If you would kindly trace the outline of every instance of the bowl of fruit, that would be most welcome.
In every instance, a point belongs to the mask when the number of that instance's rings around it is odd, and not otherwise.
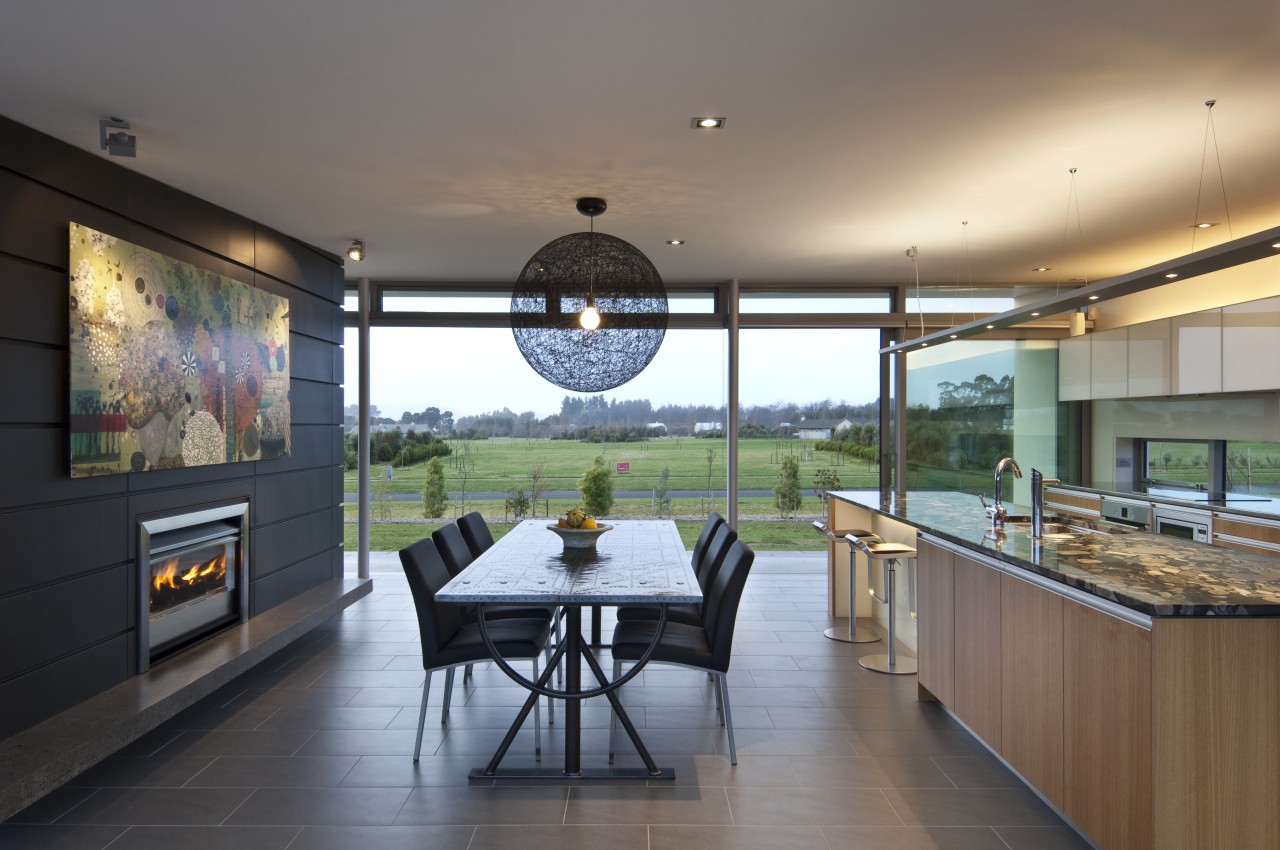
[[[611,525],[597,522],[594,518],[587,515],[581,508],[575,507],[554,523],[546,526],[560,536],[566,549],[593,548],[601,535],[612,529]]]

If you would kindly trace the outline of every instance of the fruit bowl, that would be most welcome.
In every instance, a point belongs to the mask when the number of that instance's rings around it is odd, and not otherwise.
[[[546,527],[560,536],[566,549],[594,548],[599,537],[614,527],[603,522],[593,529],[563,527],[553,523]]]

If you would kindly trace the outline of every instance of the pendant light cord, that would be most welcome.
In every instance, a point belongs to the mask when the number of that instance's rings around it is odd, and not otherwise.
[[[1078,241],[1082,253],[1083,251],[1083,234],[1076,183],[1077,168],[1073,167],[1069,169],[1070,181],[1065,221],[1063,234],[1061,259],[1055,287],[1055,295],[1060,292],[1061,276],[1066,269],[1068,233],[1069,235],[1071,211],[1074,202],[1076,214]],[[1089,281],[1086,273],[1081,279],[1086,286]]]
[[[1192,238],[1191,247],[1194,252],[1196,232],[1201,229],[1200,210],[1208,148],[1211,138],[1213,143],[1226,224],[1228,228],[1228,239],[1233,239],[1233,234],[1219,147],[1216,138],[1216,130],[1212,115],[1213,108],[1216,104],[1216,100],[1209,100],[1204,102],[1207,109],[1205,130],[1200,171],[1200,177],[1198,185],[1195,212],[1191,227],[1192,231]]]

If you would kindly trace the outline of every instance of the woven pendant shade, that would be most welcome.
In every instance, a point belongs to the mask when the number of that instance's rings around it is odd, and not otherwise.
[[[624,240],[599,232],[578,232],[561,237],[545,245],[526,263],[516,283],[511,304],[511,322],[516,344],[531,367],[554,385],[576,392],[590,393],[613,389],[633,379],[653,360],[664,338],[668,320],[668,304],[665,289],[657,271],[644,254]],[[580,314],[591,302],[601,315],[598,329],[583,330]],[[581,199],[578,208],[583,210],[583,201],[596,201],[603,212],[603,200]]]

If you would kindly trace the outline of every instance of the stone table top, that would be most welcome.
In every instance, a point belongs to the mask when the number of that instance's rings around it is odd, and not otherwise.
[[[976,496],[953,491],[913,491],[903,494],[868,491],[834,491],[830,496],[913,526],[936,537],[1151,616],[1280,616],[1280,559],[1120,527],[1107,534],[1083,534],[1070,539],[1033,541],[1028,527],[995,534]],[[1030,514],[1030,509],[1007,503],[1010,513]]]
[[[598,539],[595,549],[565,549],[559,536],[549,529],[547,519],[523,521],[448,583],[435,597],[443,601],[459,603],[518,602],[564,605],[606,605],[660,603],[701,603],[703,596],[674,522],[654,520],[618,521]]]

